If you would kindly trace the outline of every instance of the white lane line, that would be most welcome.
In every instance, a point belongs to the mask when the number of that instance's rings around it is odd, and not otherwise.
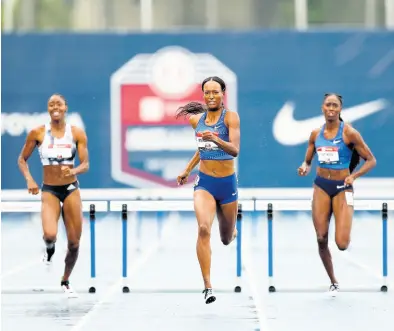
[[[260,331],[271,331],[268,325],[268,318],[264,311],[264,307],[261,298],[262,294],[258,287],[258,282],[254,267],[253,266],[253,260],[249,246],[246,238],[243,238],[243,257],[244,271],[247,277],[252,296],[255,304],[258,315]]]

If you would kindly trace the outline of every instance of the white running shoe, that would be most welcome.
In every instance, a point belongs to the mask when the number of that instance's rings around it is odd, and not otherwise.
[[[213,303],[216,299],[216,298],[213,293],[213,290],[210,288],[205,289],[202,293],[204,294],[204,299],[206,304],[208,304]]]
[[[331,284],[329,289],[329,293],[332,297],[336,297],[339,291],[339,284],[335,283],[334,283],[332,284]]]
[[[42,260],[42,261],[45,265],[50,266],[52,265],[52,259],[54,255],[55,251],[55,247],[54,247],[50,249],[46,248],[44,251],[44,254]]]
[[[63,281],[62,279],[61,284],[61,286],[64,293],[65,293],[68,298],[78,298],[78,296],[77,294],[71,286],[69,282],[70,281]]]

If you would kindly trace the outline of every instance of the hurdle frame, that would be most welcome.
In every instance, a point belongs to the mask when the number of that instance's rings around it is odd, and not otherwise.
[[[158,213],[158,217],[165,212],[175,211],[178,212],[194,212],[194,204],[193,200],[165,200],[161,199],[155,200],[146,200],[136,199],[138,200],[116,201],[110,201],[109,208],[109,212],[121,212],[123,206],[126,206],[128,212],[136,212],[138,218],[142,212],[151,212],[153,211]],[[236,240],[237,245],[236,254],[236,277],[233,291],[239,294],[242,290],[242,217],[243,211],[248,211],[253,212],[255,209],[255,200],[238,200],[238,209],[236,225],[237,226],[238,234]],[[124,278],[124,283],[128,283],[127,274]],[[133,290],[129,288],[129,291],[134,292]],[[152,206],[152,202],[154,202],[154,206]],[[156,290],[160,292],[160,288]],[[123,257],[122,260],[126,260]]]
[[[91,252],[91,285],[88,290],[89,293],[96,293],[96,255],[95,228],[97,212],[120,212],[122,219],[122,274],[123,282],[122,293],[129,293],[130,289],[127,283],[127,216],[128,212],[136,212],[138,217],[141,212],[156,212],[158,218],[163,218],[165,212],[174,211],[179,212],[186,211],[190,212],[194,211],[194,205],[192,199],[172,200],[164,200],[161,196],[157,199],[144,200],[140,199],[125,201],[105,201],[101,200],[93,201],[82,201],[82,210],[89,213]],[[285,290],[276,288],[274,281],[274,248],[273,244],[274,218],[274,211],[311,211],[312,203],[310,199],[289,200],[285,199],[275,200],[263,200],[254,198],[239,200],[236,225],[238,230],[236,256],[236,278],[234,292],[242,292],[242,235],[243,211],[250,211],[255,219],[257,212],[267,212],[268,238],[268,277],[269,283],[268,292],[272,293]],[[394,200],[360,200],[354,199],[354,211],[380,211],[382,219],[382,267],[383,281],[380,287],[380,292],[388,292],[388,279],[388,211],[394,211]],[[41,213],[41,201],[6,201],[1,204],[1,213]],[[50,289],[38,287],[29,289],[26,293],[52,293]],[[219,289],[217,292],[224,292]]]
[[[242,207],[242,203],[239,203],[238,206],[236,224],[237,231],[238,231],[236,240],[237,244],[236,255],[237,253],[236,260],[236,271],[237,275],[236,284],[237,284],[234,289],[234,292],[239,293],[242,291],[242,284],[241,286],[242,278],[242,225],[242,214],[243,210]]]
[[[256,206],[255,211],[266,211],[267,215],[268,238],[267,242],[268,248],[268,292],[272,293],[279,291],[274,284],[274,264],[273,233],[273,213],[276,211],[312,211],[312,200],[304,200],[256,200]],[[387,236],[388,226],[388,211],[394,211],[394,200],[354,200],[353,206],[355,211],[380,211],[382,216],[382,285],[379,287],[381,292],[388,292],[388,284],[387,280],[388,274],[388,240]],[[296,292],[296,290],[284,289],[281,292]]]
[[[109,205],[108,201],[86,201],[82,200],[82,213],[89,213],[90,239],[90,283],[87,290],[85,289],[76,289],[78,293],[88,292],[89,293],[96,293],[96,254],[95,235],[96,213],[104,213],[109,211],[108,205]],[[1,213],[41,213],[41,201],[7,201],[1,203]],[[37,286],[37,287],[22,289],[12,289],[4,290],[2,287],[2,294],[11,293],[19,294],[22,293],[30,293],[34,294],[39,293],[57,293],[61,291],[60,285],[58,288],[54,288]]]
[[[89,288],[88,292],[91,293],[95,293],[96,291],[96,286],[95,282],[96,278],[96,255],[95,250],[96,252],[95,235],[95,230],[96,212],[96,208],[95,204],[90,204],[89,216],[90,230],[90,249],[91,253],[90,257],[91,263],[91,285]]]

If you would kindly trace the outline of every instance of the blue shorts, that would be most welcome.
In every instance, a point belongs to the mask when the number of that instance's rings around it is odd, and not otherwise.
[[[194,190],[204,190],[210,193],[219,204],[226,204],[238,200],[238,192],[237,188],[238,184],[237,181],[237,177],[235,173],[229,176],[225,177],[213,177],[201,172],[199,172],[195,180]]]
[[[351,189],[353,190],[353,186],[351,185],[345,185],[343,180],[332,180],[317,176],[315,179],[314,184],[326,192],[330,197],[331,198],[335,197],[337,194],[343,191]]]

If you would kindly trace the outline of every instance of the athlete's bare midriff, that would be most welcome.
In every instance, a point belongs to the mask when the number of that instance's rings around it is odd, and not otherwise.
[[[210,176],[215,177],[226,177],[231,175],[235,172],[234,169],[234,160],[200,160],[200,165],[199,170],[204,173]]]
[[[317,175],[326,179],[337,180],[343,180],[350,175],[350,173],[349,169],[343,169],[339,170],[329,169],[318,167],[317,168]]]
[[[59,186],[71,184],[77,180],[76,176],[63,177],[61,169],[61,167],[64,167],[73,168],[73,165],[46,165],[48,166],[43,166],[43,183],[47,185]]]

